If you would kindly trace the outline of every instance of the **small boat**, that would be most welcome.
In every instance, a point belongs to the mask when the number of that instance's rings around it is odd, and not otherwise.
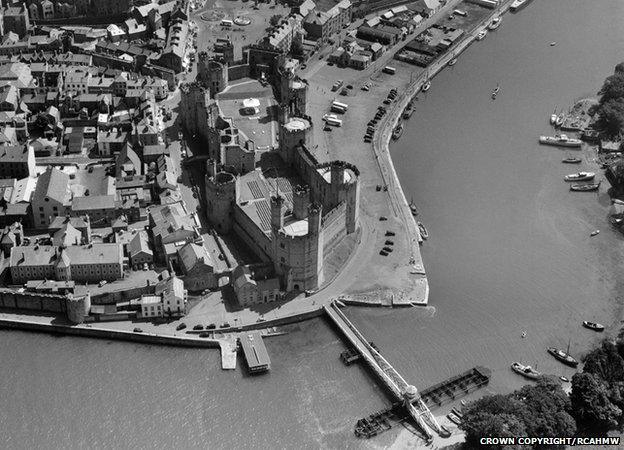
[[[529,0],[514,0],[511,5],[510,7],[511,11],[516,12],[518,11],[527,4]]]
[[[487,29],[483,29],[477,34],[476,39],[476,40],[480,41],[482,40],[486,37],[487,33]]]
[[[392,133],[392,139],[394,140],[398,140],[402,134],[403,132],[403,126],[400,122],[394,129]]]
[[[409,102],[404,110],[402,114],[403,119],[407,119],[406,120],[410,118],[414,111],[414,109],[412,103],[413,102]]]
[[[461,400],[460,403],[463,405],[461,406],[466,406],[466,404],[467,404],[465,400]]]
[[[563,124],[565,120],[565,115],[562,113],[558,115],[556,120],[555,122],[555,126],[557,127],[561,127]]]
[[[447,414],[447,418],[451,421],[457,425],[460,425],[462,420],[453,413],[451,412]]]
[[[426,240],[429,236],[427,231],[424,225],[419,221],[417,223],[422,239]]]
[[[556,107],[555,109],[551,115],[550,118],[550,124],[554,126],[556,124],[557,118],[558,117],[556,113]]]
[[[571,174],[564,176],[564,180],[569,182],[578,181],[588,181],[593,180],[595,176],[595,172],[586,172],[582,171],[572,174]]]
[[[416,205],[412,199],[409,205],[410,210],[413,216],[417,216],[418,214],[417,206]]]
[[[574,138],[570,138],[565,134],[558,134],[554,136],[540,136],[539,141],[541,144],[548,145],[560,146],[565,147],[581,147],[582,141],[578,139]]]
[[[502,21],[502,18],[499,16],[495,16],[497,17],[494,17],[488,26],[488,29],[491,30],[496,30],[500,25]]]
[[[443,425],[440,425],[440,432],[438,433],[440,437],[445,438],[447,438],[451,436],[451,432],[448,428]]]
[[[570,381],[566,376],[562,375],[558,377],[560,378],[559,379],[564,382],[570,382]]]
[[[525,366],[518,362],[514,362],[511,366],[512,370],[526,378],[535,380],[535,379],[539,378],[542,374],[534,369],[530,365]]]
[[[575,184],[570,186],[570,191],[586,192],[598,190],[600,186],[600,182],[596,184]]]
[[[590,237],[593,237],[599,234],[600,232],[600,230],[595,230],[590,233]]]
[[[575,358],[568,353],[569,349],[568,345],[568,351],[564,351],[555,347],[551,347],[547,348],[547,352],[561,362],[569,366],[573,367],[577,367],[579,363]]]
[[[612,199],[612,202],[613,204],[624,205],[624,201],[619,199]]]
[[[496,87],[494,90],[493,89],[491,96],[493,100],[497,98],[496,97],[500,90],[500,87],[498,83]]]
[[[461,419],[463,418],[463,414],[455,407],[454,406],[451,410],[451,412],[455,414],[455,415]]]
[[[552,47],[556,46],[557,42],[554,41],[550,43],[551,48]]]
[[[578,164],[582,162],[582,158],[572,157],[569,156],[562,160],[562,163],[571,164]]]
[[[521,334],[521,336],[523,339],[526,338],[527,334],[526,331],[523,331]]]
[[[610,219],[609,219],[611,224],[616,227],[620,227],[622,226],[624,222],[624,218],[616,217],[610,217]]]
[[[430,89],[431,85],[431,83],[429,79],[427,79],[424,84],[423,83],[421,90],[423,91],[421,92],[426,92]]]
[[[604,325],[598,323],[587,321],[583,321],[582,323],[584,327],[585,327],[592,330],[600,332],[604,331]]]
[[[452,58],[448,63],[449,66],[454,66],[457,62],[458,61],[457,58]]]

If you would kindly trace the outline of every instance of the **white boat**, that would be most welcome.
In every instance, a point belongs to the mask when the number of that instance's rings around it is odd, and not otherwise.
[[[582,141],[578,139],[574,138],[570,138],[564,134],[552,136],[540,136],[539,141],[541,144],[548,145],[560,146],[565,147],[581,147]]]
[[[488,26],[488,29],[491,30],[496,30],[500,25],[502,21],[502,18],[499,16],[495,16],[497,17],[494,17]]]
[[[426,92],[430,89],[431,85],[431,83],[429,79],[427,79],[424,84],[423,83],[421,90],[423,91],[421,92]]]
[[[604,330],[604,325],[598,323],[587,321],[583,321],[583,326],[589,329],[600,332]]]
[[[564,176],[564,180],[567,181],[571,182],[576,181],[588,181],[593,180],[595,176],[595,172],[586,172],[583,171],[572,174],[571,174]]]
[[[613,204],[624,205],[624,201],[619,199],[612,199],[612,202]]]
[[[562,113],[558,115],[555,122],[555,126],[557,127],[561,127],[563,124],[565,120],[565,115]]]
[[[451,59],[448,63],[449,66],[454,66],[457,62],[457,58],[452,58],[454,59]]]
[[[590,236],[592,237],[598,235],[600,232],[600,230],[593,230],[595,231],[591,232]]]
[[[528,365],[525,366],[518,362],[514,362],[511,366],[512,370],[526,378],[531,379],[536,379],[540,377],[541,373],[537,371]]]
[[[554,126],[556,124],[557,118],[558,117],[556,113],[556,108],[551,115],[550,118],[550,124]]]
[[[519,10],[526,5],[529,1],[530,0],[514,0],[510,7],[511,11],[515,12]]]
[[[477,34],[476,39],[476,40],[480,41],[482,40],[486,37],[487,33],[487,29],[483,29]]]

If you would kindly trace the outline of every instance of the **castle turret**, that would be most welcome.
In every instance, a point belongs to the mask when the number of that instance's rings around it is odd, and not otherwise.
[[[302,220],[308,217],[308,210],[310,194],[309,187],[307,186],[296,186],[293,191],[293,213],[296,219]]]
[[[288,120],[280,126],[280,153],[282,157],[288,164],[292,163],[293,155],[293,149],[299,145],[304,145],[310,150],[313,146],[313,135],[312,124],[308,118],[296,117],[286,119]]]
[[[232,227],[234,206],[238,201],[240,178],[231,173],[224,171],[220,171],[211,176],[207,174],[205,179],[206,189],[206,216],[219,232],[228,233]],[[216,171],[216,162],[208,166],[210,170]]]
[[[271,225],[274,230],[278,230],[282,228],[284,223],[284,198],[278,194],[271,197]]]
[[[343,161],[334,161],[331,166],[331,183],[332,187],[337,186],[344,184],[345,180],[345,167]]]

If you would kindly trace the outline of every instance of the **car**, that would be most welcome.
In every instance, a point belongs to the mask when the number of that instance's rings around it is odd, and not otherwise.
[[[388,191],[388,186],[386,185],[383,186],[383,191],[386,192]]]
[[[388,256],[388,253],[382,250],[378,253],[383,256]]]
[[[259,323],[260,322],[265,322],[265,319],[261,317],[260,317],[255,321]]]
[[[202,338],[208,338],[212,335],[208,332],[204,332],[206,331],[199,333],[199,337]]]
[[[98,285],[100,287],[102,287],[108,283],[106,280],[103,280],[99,282]]]
[[[224,328],[229,328],[230,326],[231,325],[227,322],[225,322],[219,327]]]
[[[193,330],[203,330],[204,328],[204,326],[200,324],[198,324],[193,327]]]
[[[184,323],[180,323],[176,328],[177,332],[178,331],[182,330],[186,328],[186,324]]]
[[[326,126],[322,129],[327,132],[331,132],[332,130],[332,128],[328,126]]]
[[[361,88],[361,90],[365,91],[369,91],[369,87],[367,85],[363,85]]]
[[[305,64],[303,64],[299,67],[303,70],[307,68],[307,65]]]
[[[392,103],[393,102],[389,99],[385,99],[383,102],[383,103],[388,105]]]
[[[372,142],[372,138],[365,137],[364,140],[365,143],[370,143]]]
[[[213,323],[212,323],[206,326],[207,331],[209,329],[215,329],[216,327],[217,326]]]
[[[149,268],[149,267],[148,263],[144,263],[143,266],[143,271],[147,271]]]
[[[135,328],[134,327],[133,332],[137,333],[141,333],[144,331],[140,328]]]
[[[386,240],[384,244],[384,245],[388,246],[389,245],[394,245],[394,242],[391,240]]]
[[[340,93],[340,95],[345,96],[349,95],[348,94],[348,90],[345,88],[346,89],[342,89]]]
[[[350,90],[353,89],[353,85],[349,84],[345,87]]]
[[[381,185],[376,185],[376,190],[377,192],[381,191],[382,187]]]
[[[379,220],[382,221],[386,221],[388,220],[387,217],[383,216],[380,216]]]
[[[389,253],[393,251],[394,250],[390,247],[385,246],[384,248],[383,246],[383,249],[384,251]]]
[[[327,63],[328,66],[333,66],[334,64],[334,63],[330,61],[330,62]]]
[[[318,291],[314,290],[305,290],[305,297],[308,297],[313,295]]]
[[[386,230],[385,236],[387,237],[391,236],[395,236],[396,234],[395,232],[388,230],[387,232]]]

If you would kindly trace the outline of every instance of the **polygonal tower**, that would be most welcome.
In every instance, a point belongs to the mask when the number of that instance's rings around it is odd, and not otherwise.
[[[208,219],[220,233],[227,233],[231,231],[233,222],[233,212],[234,206],[238,201],[239,186],[240,180],[236,175],[222,170],[219,171],[215,160],[208,160],[207,165],[207,173],[205,179],[206,215]]]
[[[197,68],[198,70],[198,78],[202,85],[209,90],[211,98],[215,98],[216,94],[224,90],[228,84],[228,65],[225,61],[217,59],[205,52],[200,52],[198,56]]]
[[[299,145],[304,144],[309,150],[313,145],[313,139],[312,124],[310,118],[296,117],[287,117],[284,122],[280,125],[279,136],[279,151],[283,160],[289,164],[291,164],[293,160],[294,149]]]

